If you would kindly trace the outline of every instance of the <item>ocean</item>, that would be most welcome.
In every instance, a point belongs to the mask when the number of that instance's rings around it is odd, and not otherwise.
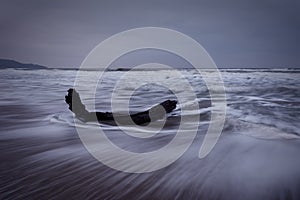
[[[206,157],[199,159],[199,150],[207,131],[211,117],[211,103],[210,94],[200,74],[196,70],[183,69],[179,71],[190,84],[195,92],[196,98],[192,96],[185,96],[176,109],[169,115],[163,128],[158,134],[148,138],[138,138],[125,134],[120,127],[107,124],[85,123],[76,119],[64,101],[68,89],[74,87],[77,71],[73,70],[28,70],[2,69],[0,73],[0,85],[1,89],[0,104],[1,111],[0,120],[1,125],[0,132],[1,163],[0,168],[0,199],[150,199],[241,199],[245,200],[262,199],[300,199],[300,71],[295,69],[222,69],[221,73],[226,91],[226,115],[224,127],[220,137],[213,149]],[[183,115],[201,115],[196,137],[190,147],[172,164],[152,172],[142,173],[129,173],[110,168],[97,160],[87,151],[78,134],[75,125],[79,125],[83,129],[92,127],[103,130],[109,140],[122,149],[137,153],[151,152],[164,147],[174,139],[182,117],[182,109],[194,103],[199,104],[199,109],[191,110]],[[130,113],[144,110],[167,99],[175,99],[177,94],[185,93],[186,88],[172,76],[174,70],[159,70],[155,71],[133,71],[134,78],[126,79],[118,98],[130,98],[129,107]],[[79,90],[88,111],[93,108],[93,99],[97,111],[111,111],[111,96],[117,81],[124,75],[125,71],[106,71],[98,84],[94,99],[90,90]],[[129,96],[127,91],[131,91],[146,78],[151,77],[152,81],[165,80],[172,85],[175,91],[156,84],[143,85]],[[91,78],[98,78],[94,71],[87,71],[82,73],[80,78],[88,89]],[[133,167],[125,160],[121,160],[127,168]],[[124,128],[129,132],[135,129],[129,126]],[[114,157],[111,160],[117,160],[122,158]],[[125,112],[122,107],[117,111]]]

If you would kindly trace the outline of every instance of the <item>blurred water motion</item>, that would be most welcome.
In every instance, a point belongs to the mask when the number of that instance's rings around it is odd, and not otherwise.
[[[193,101],[197,101],[201,109],[190,112],[201,115],[201,124],[195,141],[184,155],[170,166],[154,172],[143,174],[132,174],[116,171],[105,166],[93,158],[82,145],[75,128],[73,116],[64,101],[64,95],[67,89],[73,86],[77,71],[51,70],[38,70],[34,71],[9,69],[1,70],[0,77],[1,96],[0,101],[0,124],[1,159],[0,170],[0,199],[42,199],[61,198],[86,199],[231,199],[300,199],[300,139],[300,127],[299,123],[300,109],[300,85],[299,72],[284,70],[280,71],[262,70],[223,70],[222,75],[225,83],[228,107],[225,128],[219,141],[211,153],[203,159],[198,159],[198,153],[209,122],[210,105],[209,94],[200,75],[192,70],[182,70],[182,72],[196,90],[197,100],[186,97],[186,102],[179,106],[186,106]],[[168,119],[166,127],[157,135],[152,138],[144,139],[133,138],[121,132],[118,127],[102,124],[101,126],[109,138],[117,145],[129,151],[138,152],[152,151],[162,147],[173,139],[180,121],[180,110],[178,109]],[[130,103],[131,111],[139,111],[169,98],[174,98],[174,94],[165,88],[155,85],[146,85],[135,92]],[[106,73],[103,80],[96,93],[96,108],[100,111],[110,111],[110,97],[115,83],[124,72],[113,71]],[[172,80],[171,71],[158,71],[156,76],[165,76],[167,80],[173,82],[178,92],[185,91],[176,80]],[[128,80],[128,90],[141,79]],[[86,71],[86,84],[89,84],[89,77],[94,77],[95,73]],[[136,77],[144,77],[148,72],[136,71]],[[89,109],[93,97],[83,99]],[[100,126],[95,124],[82,124],[82,126]],[[78,91],[83,94],[90,91]]]

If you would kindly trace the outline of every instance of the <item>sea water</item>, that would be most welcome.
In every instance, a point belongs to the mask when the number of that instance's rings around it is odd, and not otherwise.
[[[0,145],[1,151],[0,178],[0,199],[47,199],[51,198],[94,199],[300,199],[300,122],[300,71],[285,69],[276,70],[256,69],[222,69],[221,73],[226,93],[226,120],[221,136],[212,151],[203,159],[198,159],[198,153],[210,122],[211,106],[210,92],[207,88],[200,74],[195,70],[184,69],[179,71],[193,87],[196,97],[186,96],[168,117],[164,128],[156,135],[150,138],[137,138],[127,135],[117,126],[94,123],[84,123],[75,118],[63,101],[68,89],[74,86],[76,78],[83,80],[86,88],[90,88],[90,80],[99,78],[95,72],[87,71],[77,77],[77,70],[22,70],[6,69],[0,71],[0,86],[1,90],[0,103]],[[175,137],[182,115],[181,110],[196,102],[200,109],[188,111],[193,115],[200,115],[200,119],[197,136],[192,144],[180,158],[169,166],[153,172],[141,174],[127,173],[111,169],[95,159],[84,147],[77,133],[74,120],[78,126],[101,128],[112,142],[124,150],[140,153],[154,151],[165,146]],[[185,87],[172,76],[173,70],[159,70],[155,71],[133,71],[133,78],[127,80],[119,96],[130,99],[130,113],[145,110],[156,104],[168,99],[176,99],[176,95],[186,91]],[[117,82],[126,71],[106,71],[98,84],[96,92],[85,90],[79,91],[87,108],[91,111],[94,106],[97,111],[111,111],[111,98]],[[140,85],[144,78],[151,76],[155,84],[157,78],[171,84],[176,90],[172,91],[157,84],[144,85],[134,91],[132,95],[126,96],[136,85]],[[124,127],[129,132],[134,131],[134,127]]]

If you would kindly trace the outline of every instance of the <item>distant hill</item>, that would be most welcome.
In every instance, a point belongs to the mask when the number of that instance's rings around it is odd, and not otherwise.
[[[12,68],[17,69],[50,69],[48,68],[47,67],[35,64],[26,64],[18,62],[13,60],[7,59],[0,59],[0,69]]]

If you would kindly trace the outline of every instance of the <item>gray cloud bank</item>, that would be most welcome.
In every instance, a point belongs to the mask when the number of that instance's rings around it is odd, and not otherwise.
[[[113,34],[133,28],[149,26],[165,27],[179,31],[188,35],[196,40],[208,51],[219,67],[300,67],[300,43],[299,39],[300,31],[299,3],[295,0],[280,1],[276,0],[241,0],[237,1],[231,0],[218,1],[214,0],[186,1],[87,1],[69,0],[61,1],[55,0],[51,1],[37,0],[2,0],[0,4],[0,57],[13,59],[23,62],[31,62],[53,67],[78,67],[89,52],[99,43]],[[138,55],[133,58],[149,62],[151,59]],[[124,64],[119,60],[118,65],[128,65],[133,64],[124,59]],[[164,59],[172,59],[169,55]],[[172,65],[172,60],[168,64]],[[152,62],[156,62],[155,58]]]

